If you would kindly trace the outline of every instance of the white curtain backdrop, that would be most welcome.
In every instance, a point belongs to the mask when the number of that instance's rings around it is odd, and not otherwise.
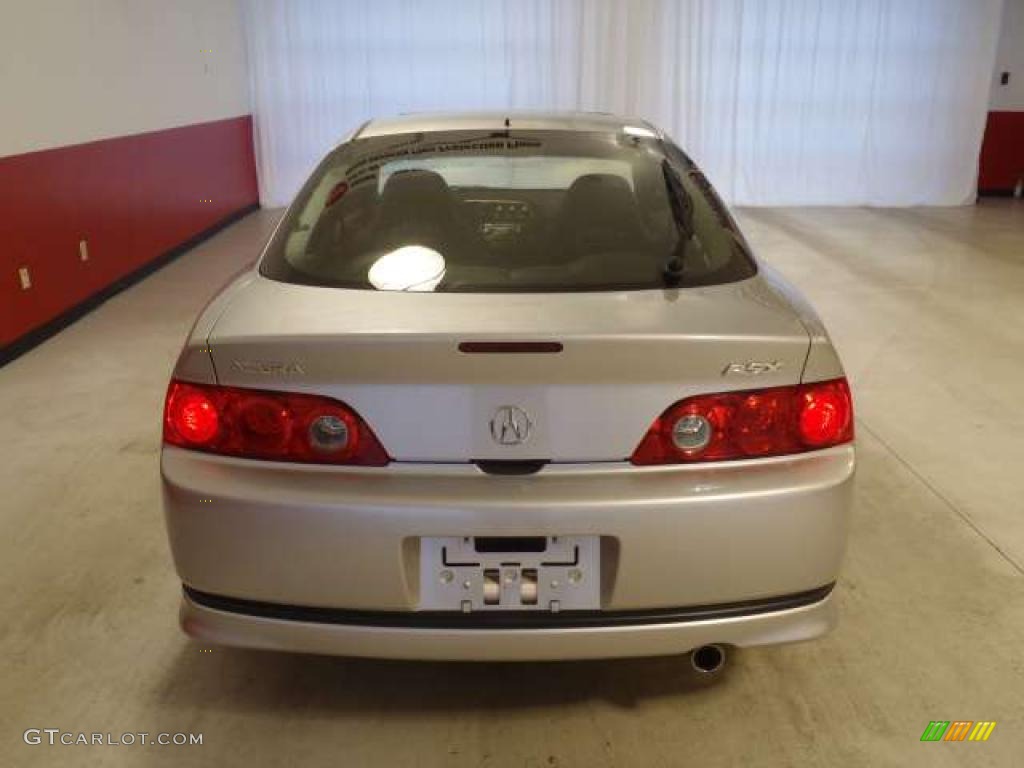
[[[953,205],[972,202],[1003,0],[258,0],[244,0],[261,199],[268,207],[287,203],[317,160],[347,133],[372,116],[447,109],[584,109],[640,115],[665,128],[698,162],[726,198],[736,204]]]

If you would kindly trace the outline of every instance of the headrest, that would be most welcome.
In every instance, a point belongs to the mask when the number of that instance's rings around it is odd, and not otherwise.
[[[388,177],[381,194],[381,202],[386,215],[390,212],[405,216],[427,209],[434,212],[441,208],[447,210],[451,203],[450,191],[442,176],[436,172],[424,170],[408,170],[398,172]]]
[[[613,174],[587,174],[576,179],[567,191],[565,201],[566,213],[574,217],[581,217],[598,221],[610,219],[616,221],[631,220],[638,215],[636,199],[628,182],[620,176]]]
[[[636,198],[628,182],[620,176],[613,174],[587,174],[576,179],[566,192],[561,215],[562,236],[576,248],[626,241],[630,239],[646,237]]]
[[[410,170],[396,173],[388,178],[381,193],[381,216],[377,226],[381,242],[393,247],[410,244],[426,245],[447,254],[456,231],[453,197],[444,179],[435,172],[423,170]]]

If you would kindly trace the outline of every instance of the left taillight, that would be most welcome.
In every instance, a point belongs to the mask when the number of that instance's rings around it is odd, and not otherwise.
[[[631,462],[636,465],[649,465],[719,461],[793,454],[820,449],[852,441],[855,434],[852,398],[845,378],[817,383],[697,396],[677,402],[656,419],[632,455]]]
[[[390,463],[390,457],[367,424],[348,405],[322,396],[195,384],[173,380],[168,389],[164,408],[163,439],[168,444],[190,449],[231,456],[290,462],[382,466]]]

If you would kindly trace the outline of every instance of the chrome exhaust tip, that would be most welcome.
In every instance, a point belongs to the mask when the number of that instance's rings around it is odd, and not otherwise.
[[[711,675],[717,673],[724,667],[726,659],[726,653],[724,648],[717,644],[708,644],[693,649],[690,653],[691,665],[695,671],[703,675]]]

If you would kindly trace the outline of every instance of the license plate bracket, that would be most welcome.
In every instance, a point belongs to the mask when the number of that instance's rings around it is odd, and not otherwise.
[[[524,541],[524,537],[508,538],[510,551],[501,551],[500,538],[487,537],[478,544],[475,537],[424,537],[420,539],[420,610],[459,611],[533,611],[596,610],[600,608],[600,536],[546,536],[542,552],[537,546],[525,547],[511,543]],[[542,537],[527,537],[533,542]]]

